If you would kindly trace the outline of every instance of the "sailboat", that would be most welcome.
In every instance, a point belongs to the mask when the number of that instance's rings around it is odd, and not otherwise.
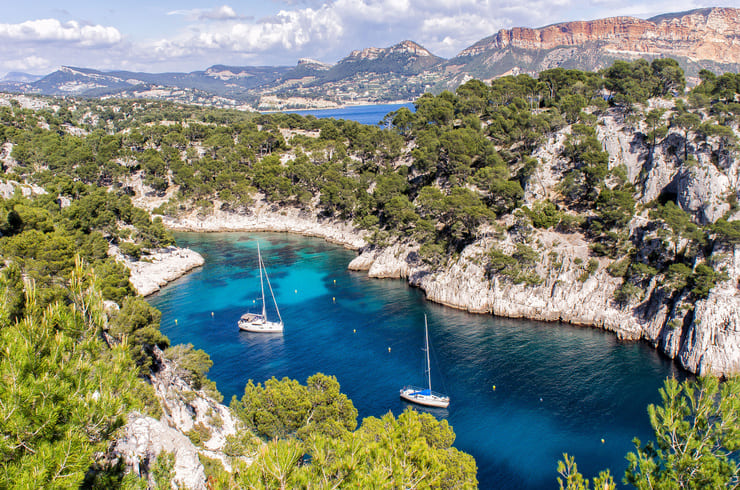
[[[267,273],[266,269],[262,260],[259,245],[257,245],[258,255],[258,263],[260,274],[262,309],[262,313],[246,313],[242,315],[238,322],[239,329],[250,332],[269,333],[279,333],[283,331],[283,323]],[[267,321],[264,282],[266,279],[268,286],[277,314],[279,321]]]
[[[450,401],[450,397],[440,393],[433,392],[431,388],[431,376],[429,350],[429,344],[427,318],[425,314],[425,340],[426,362],[426,371],[428,379],[428,388],[421,388],[414,386],[406,386],[400,390],[400,397],[405,400],[414,403],[432,407],[447,408]]]

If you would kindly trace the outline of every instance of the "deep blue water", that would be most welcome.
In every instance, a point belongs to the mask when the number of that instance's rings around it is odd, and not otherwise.
[[[389,113],[397,110],[402,107],[406,107],[413,111],[415,110],[413,103],[406,103],[404,104],[384,104],[352,106],[336,109],[310,110],[296,111],[285,111],[305,116],[311,115],[320,118],[329,118],[351,120],[368,125],[377,125]]]
[[[608,466],[621,482],[632,438],[653,439],[645,407],[659,400],[658,390],[667,376],[685,377],[674,365],[643,343],[622,342],[601,330],[469,314],[426,302],[422,292],[399,280],[377,280],[345,269],[355,253],[317,239],[274,233],[175,234],[179,245],[191,247],[204,255],[207,265],[168,286],[150,300],[162,313],[162,331],[175,343],[191,343],[209,353],[215,364],[209,374],[228,401],[234,395],[241,396],[248,378],[260,383],[271,377],[291,377],[303,382],[316,371],[336,376],[343,391],[353,400],[361,418],[401,412],[406,406],[397,393],[404,384],[424,384],[423,317],[427,313],[432,351],[433,388],[451,395],[450,408],[431,412],[448,419],[458,437],[454,446],[475,456],[481,488],[556,488],[556,464],[564,451],[575,456],[580,470],[589,478]],[[237,331],[236,321],[259,297],[256,246],[258,239],[285,325],[284,334],[255,334]]]

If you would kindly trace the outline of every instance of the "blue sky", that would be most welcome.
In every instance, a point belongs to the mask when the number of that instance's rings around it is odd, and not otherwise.
[[[14,2],[4,8],[0,24],[0,76],[12,70],[44,75],[64,65],[104,69],[121,69],[152,72],[201,70],[215,64],[240,65],[293,65],[304,56],[333,64],[353,50],[368,47],[386,47],[406,39],[418,42],[437,55],[448,58],[482,38],[492,35],[500,29],[518,26],[535,27],[570,20],[587,20],[618,15],[629,15],[645,18],[658,14],[719,5],[695,0],[598,0],[591,2],[572,0],[277,0],[217,2],[190,0],[129,0],[125,2],[32,0]],[[728,0],[720,6],[740,8],[740,0]]]

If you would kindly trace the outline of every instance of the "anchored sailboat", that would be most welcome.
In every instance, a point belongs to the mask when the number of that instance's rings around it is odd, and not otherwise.
[[[266,269],[262,260],[259,245],[257,245],[258,255],[258,262],[260,274],[260,278],[262,305],[262,313],[246,313],[242,315],[238,322],[238,326],[242,330],[250,332],[269,333],[279,333],[283,331],[283,323],[267,273]],[[278,321],[267,321],[266,308],[264,284],[264,280],[266,280],[278,317]]]
[[[450,400],[449,396],[439,393],[433,392],[431,388],[431,373],[430,368],[429,345],[427,319],[425,314],[425,339],[426,361],[427,366],[426,371],[428,379],[428,388],[421,388],[413,386],[406,386],[400,390],[400,397],[410,402],[426,406],[444,408],[448,407]]]

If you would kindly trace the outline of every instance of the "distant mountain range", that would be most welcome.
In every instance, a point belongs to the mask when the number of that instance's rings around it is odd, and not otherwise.
[[[678,60],[691,80],[703,68],[718,72],[738,72],[740,68],[740,10],[731,8],[708,8],[661,15],[646,20],[630,17],[614,17],[590,21],[565,22],[535,29],[525,28],[506,29],[479,41],[448,60],[436,56],[415,42],[405,41],[387,48],[371,48],[355,51],[334,65],[303,58],[296,66],[263,67],[215,65],[205,70],[188,73],[144,73],[64,67],[44,77],[18,73],[9,74],[0,81],[0,90],[51,95],[71,95],[89,97],[139,97],[247,109],[265,110],[332,107],[340,105],[412,100],[425,92],[453,89],[470,78],[489,80],[503,75],[526,73],[534,75],[543,70],[558,67],[596,70],[608,66],[617,59],[673,57]]]

